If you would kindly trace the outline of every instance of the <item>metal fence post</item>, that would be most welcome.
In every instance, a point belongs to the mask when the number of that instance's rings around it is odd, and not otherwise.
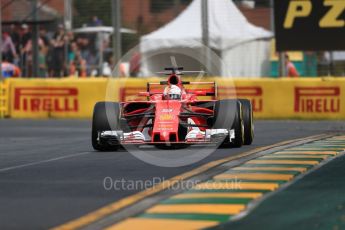
[[[33,61],[32,66],[32,77],[39,77],[39,68],[38,70],[39,64],[39,60],[38,62],[39,56],[39,46],[38,42],[39,38],[38,11],[37,6],[37,0],[32,0],[33,18],[33,22],[32,41]]]
[[[112,0],[112,18],[113,30],[114,30],[112,42],[113,42],[113,61],[115,64],[118,63],[118,67],[114,70],[114,75],[115,73],[116,77],[120,76],[120,68],[121,52],[122,47],[121,42],[121,0]]]
[[[206,71],[210,71],[211,66],[210,65],[210,53],[209,34],[209,25],[208,6],[208,0],[202,0],[201,5],[202,24],[202,39],[204,47],[204,54],[202,55],[205,55],[203,59],[206,66]]]

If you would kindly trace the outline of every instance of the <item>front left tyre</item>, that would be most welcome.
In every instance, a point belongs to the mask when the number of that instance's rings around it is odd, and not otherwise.
[[[95,150],[102,151],[116,151],[121,145],[110,145],[109,143],[102,141],[99,137],[101,132],[104,131],[115,130],[119,130],[120,125],[119,121],[120,109],[120,104],[115,102],[98,102],[94,107],[92,123],[92,145]]]

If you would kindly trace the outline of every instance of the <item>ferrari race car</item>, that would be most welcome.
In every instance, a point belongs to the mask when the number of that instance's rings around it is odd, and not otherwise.
[[[117,150],[119,147],[129,145],[145,145],[168,146],[172,147],[180,145],[215,144],[221,147],[240,147],[244,144],[249,145],[253,142],[254,135],[253,114],[251,102],[245,99],[205,100],[199,100],[198,97],[210,96],[216,99],[217,87],[215,82],[188,82],[180,80],[184,72],[182,67],[165,68],[165,74],[169,76],[167,81],[163,81],[156,83],[147,83],[147,92],[139,92],[139,95],[147,97],[147,101],[109,102],[99,102],[94,106],[92,129],[92,144],[94,149],[100,151],[106,151]]]

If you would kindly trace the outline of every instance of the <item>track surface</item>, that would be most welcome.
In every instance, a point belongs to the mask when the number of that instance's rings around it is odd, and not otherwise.
[[[173,176],[190,170],[204,163],[243,152],[258,147],[273,144],[281,141],[323,133],[330,131],[345,131],[344,122],[270,121],[256,121],[256,138],[252,146],[235,149],[219,149],[205,159],[195,164],[183,167],[173,168],[166,168],[154,166],[144,163],[125,151],[114,153],[102,153],[94,152],[90,145],[90,122],[74,120],[67,121],[57,120],[36,121],[28,120],[0,120],[0,229],[44,229],[58,225],[72,219],[76,218],[116,200],[135,193],[139,191],[129,189],[118,191],[112,190],[108,191],[103,188],[104,177],[137,181],[142,180],[152,181],[152,178],[162,178],[167,179]]]
[[[276,194],[264,202],[246,217],[238,221],[234,221],[209,229],[216,230],[226,229],[247,230],[257,229],[274,230],[278,229],[283,230],[288,230],[292,229],[296,230],[315,229],[345,229],[345,199],[344,195],[345,187],[345,181],[343,178],[345,174],[345,156],[343,156],[333,160],[316,171],[306,176],[286,189]]]

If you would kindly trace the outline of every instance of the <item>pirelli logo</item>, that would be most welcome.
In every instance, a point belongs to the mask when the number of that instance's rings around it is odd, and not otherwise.
[[[14,89],[14,111],[39,112],[77,112],[79,108],[78,101],[78,89],[73,87],[18,87]]]
[[[340,113],[340,87],[295,87],[295,98],[294,111],[297,113]]]
[[[261,87],[259,86],[251,86],[245,87],[240,86],[236,87],[219,87],[218,90],[218,95],[219,99],[232,98],[242,98],[250,100],[252,104],[253,110],[255,112],[262,112],[263,110],[263,91]]]

